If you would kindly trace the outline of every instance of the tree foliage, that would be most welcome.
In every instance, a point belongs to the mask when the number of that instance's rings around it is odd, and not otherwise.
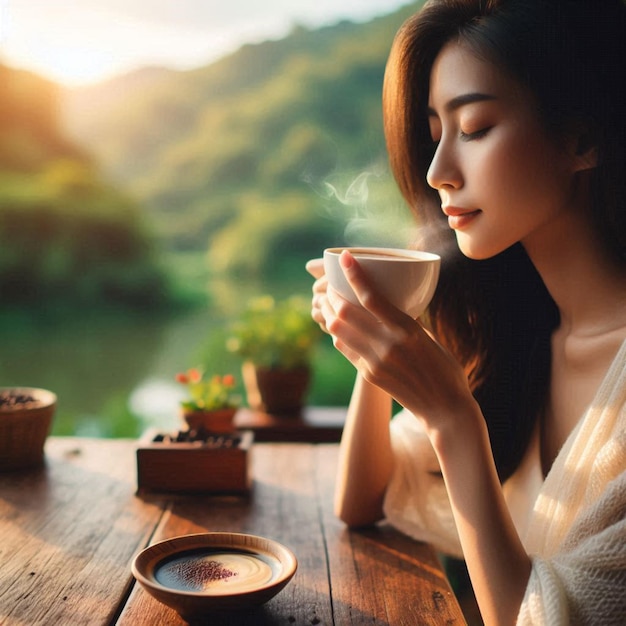
[[[59,128],[55,90],[51,84],[25,72],[15,71],[0,67],[0,307],[40,307],[64,310],[97,306],[134,308],[166,303],[169,296],[165,274],[155,260],[154,245],[138,206],[128,195],[105,183],[85,150],[77,147],[65,137]]]
[[[388,176],[382,127],[381,94],[385,64],[395,31],[419,2],[390,15],[362,24],[346,22],[316,30],[297,27],[285,39],[243,46],[239,51],[203,68],[188,72],[146,71],[97,88],[67,94],[66,117],[71,134],[94,151],[114,179],[127,186],[142,201],[164,245],[172,251],[208,250],[210,268],[240,276],[267,276],[278,273],[277,264],[302,265],[303,260],[342,238],[349,210],[336,201],[341,194],[329,194],[328,180],[347,186],[362,172],[378,172],[377,180]],[[394,186],[381,180],[386,193],[370,211],[381,215],[399,200]]]

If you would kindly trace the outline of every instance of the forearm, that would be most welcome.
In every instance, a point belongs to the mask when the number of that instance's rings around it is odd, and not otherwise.
[[[484,418],[472,395],[465,371],[458,361],[419,324],[379,296],[354,258],[345,252],[341,257],[342,269],[363,308],[353,305],[331,289],[321,303],[320,315],[337,348],[352,362],[369,384],[360,381],[345,429],[337,488],[336,509],[339,516],[350,525],[370,523],[382,517],[382,503],[393,469],[389,425],[390,395],[422,422],[436,453],[445,482],[455,521],[479,604],[488,624],[514,624],[528,582],[531,566],[508,512],[496,471]]]
[[[335,511],[338,517],[351,526],[362,526],[374,523],[383,517],[382,506],[385,492],[393,466],[389,426],[391,414],[391,399],[389,395],[377,387],[366,382],[359,376],[356,381],[343,432],[341,444],[335,496]]]
[[[456,420],[447,433],[439,432],[431,438],[439,459],[469,572],[480,609],[486,624],[495,625],[514,624],[527,586],[531,568],[531,562],[517,534],[504,499],[492,455],[486,426],[478,408],[467,424]]]

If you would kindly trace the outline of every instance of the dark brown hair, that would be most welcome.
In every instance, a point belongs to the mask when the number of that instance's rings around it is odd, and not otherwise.
[[[466,46],[478,57],[498,65],[533,92],[546,128],[556,139],[577,123],[586,129],[586,139],[598,148],[598,165],[591,173],[590,221],[610,258],[622,267],[626,266],[626,233],[624,133],[624,5],[622,0],[431,0],[398,31],[388,62],[383,93],[384,126],[390,162],[398,186],[429,238],[419,244],[442,255],[441,280],[428,313],[435,334],[466,367],[474,394],[480,403],[489,428],[494,455],[501,479],[508,477],[518,466],[546,397],[550,373],[550,336],[559,321],[557,308],[520,243],[493,258],[480,262],[462,256],[441,211],[438,193],[426,184],[426,172],[434,154],[426,116],[430,73],[433,62],[444,45],[453,39]]]

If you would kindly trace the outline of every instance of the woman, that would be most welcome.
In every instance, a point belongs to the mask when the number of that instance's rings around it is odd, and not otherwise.
[[[312,317],[332,336],[335,346],[357,367],[357,377],[342,441],[336,498],[337,513],[349,526],[363,526],[385,518],[408,534],[465,559],[481,613],[486,624],[622,624],[626,610],[626,234],[624,139],[624,4],[617,0],[432,0],[400,29],[389,57],[383,96],[385,129],[391,165],[401,191],[427,233],[417,245],[442,254],[441,279],[426,320],[413,321],[376,294],[354,258],[344,251],[341,265],[362,306],[352,305],[328,287],[318,259],[306,267],[315,277]],[[404,408],[389,424],[393,397]]]

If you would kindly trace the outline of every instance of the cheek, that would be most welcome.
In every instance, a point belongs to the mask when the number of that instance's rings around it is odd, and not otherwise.
[[[509,192],[519,192],[525,189],[530,171],[535,168],[533,164],[537,156],[530,144],[524,141],[513,141],[503,138],[488,155],[486,166],[493,175],[492,180],[495,185],[509,190]]]
[[[504,135],[487,149],[480,163],[481,173],[478,184],[485,184],[481,193],[498,211],[509,209],[509,211],[532,211],[533,207],[537,208],[553,195],[561,183],[558,161],[553,149],[542,141],[534,141],[533,135],[522,135],[515,133],[511,135]]]
[[[533,147],[528,144],[517,142],[501,141],[496,145],[492,145],[483,153],[482,158],[475,158],[469,161],[473,172],[472,181],[475,186],[472,195],[476,200],[476,205],[484,211],[476,228],[456,232],[458,246],[464,255],[477,260],[493,257],[523,238],[536,227],[538,221],[542,219],[537,212],[542,210],[540,200],[543,193],[540,188],[544,186],[544,181],[537,180],[537,176],[541,169],[536,166],[537,160]]]

